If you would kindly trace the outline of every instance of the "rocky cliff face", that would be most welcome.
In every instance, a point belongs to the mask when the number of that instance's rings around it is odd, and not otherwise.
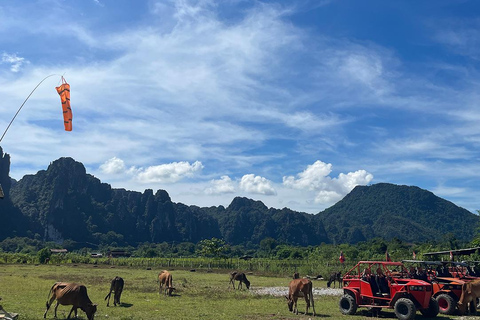
[[[4,198],[0,200],[0,237],[2,239],[13,236],[19,236],[26,235],[28,224],[27,226],[26,221],[20,211],[14,207],[10,197],[10,193],[12,182],[11,178],[9,177],[10,163],[10,155],[3,152],[3,150],[0,146],[0,184],[4,194]]]
[[[9,176],[10,164],[10,157],[9,155],[4,153],[2,148],[0,146],[0,184],[2,187],[4,195],[5,193],[5,198],[8,198],[8,196],[10,189],[11,185],[11,181]]]
[[[328,241],[323,226],[310,215],[286,210],[269,209],[261,202],[243,198],[235,198],[227,209],[223,207],[202,208],[173,203],[166,190],[159,190],[155,193],[148,188],[143,193],[121,189],[114,189],[87,173],[84,166],[70,158],[60,158],[50,164],[48,168],[33,175],[26,175],[11,187],[11,198],[14,204],[28,220],[32,233],[42,236],[45,240],[61,242],[68,239],[80,242],[103,243],[115,243],[119,245],[136,245],[142,242],[195,242],[212,237],[223,238],[231,244],[248,243],[259,243],[264,237],[273,237],[285,242],[301,245],[311,245]]]
[[[135,244],[142,242],[198,241],[212,234],[219,235],[218,227],[212,217],[201,217],[201,213],[184,206],[180,213],[166,191],[158,190],[155,194],[149,188],[143,193],[112,188],[91,175],[87,174],[84,165],[69,158],[60,158],[50,164],[47,170],[43,170],[34,175],[26,175],[12,187],[11,197],[14,204],[32,223],[32,231],[42,236],[45,240],[61,242],[67,238],[78,242],[109,243],[114,242],[119,245]],[[197,232],[193,235],[187,232],[197,225]]]

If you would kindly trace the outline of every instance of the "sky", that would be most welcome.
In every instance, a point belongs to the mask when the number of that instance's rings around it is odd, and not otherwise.
[[[299,0],[295,1],[191,0],[37,0],[1,0],[0,8],[0,134],[4,131],[19,108],[35,87],[44,79],[25,104],[0,143],[3,150],[11,156],[10,176],[15,179],[47,169],[50,163],[62,157],[71,157],[85,166],[88,173],[113,187],[142,192],[147,189],[166,190],[174,202],[200,206],[228,206],[236,195],[262,201],[267,207],[284,208],[316,214],[338,202],[356,186],[387,183],[420,187],[475,213],[480,209],[480,18],[480,1],[454,0],[418,1]],[[74,131],[64,131],[60,99],[55,88],[61,84],[61,75],[70,84]]]

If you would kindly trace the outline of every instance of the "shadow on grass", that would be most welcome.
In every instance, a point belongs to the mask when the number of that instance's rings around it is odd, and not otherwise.
[[[361,314],[363,317],[368,318],[378,318],[391,319],[395,319],[397,318],[394,311],[392,310],[384,311],[386,310],[362,310],[356,314]],[[453,320],[452,316],[447,315],[439,313],[435,318],[436,319],[449,320]],[[430,319],[432,318],[427,318],[422,315],[421,313],[417,313],[415,318],[418,319]]]
[[[133,304],[129,303],[122,303],[121,302],[120,307],[127,308],[129,308],[133,306]]]

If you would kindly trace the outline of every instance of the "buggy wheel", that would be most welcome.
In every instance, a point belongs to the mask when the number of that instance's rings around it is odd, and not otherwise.
[[[424,309],[421,309],[420,311],[424,317],[428,318],[432,318],[437,316],[439,312],[439,305],[436,299],[432,297],[431,296],[428,308]]]
[[[438,303],[439,307],[439,312],[443,314],[453,315],[455,313],[456,303],[453,298],[449,295],[444,293],[437,296],[436,299]]]
[[[357,308],[357,304],[354,298],[349,294],[344,294],[341,298],[339,302],[339,308],[341,313],[345,315],[352,315],[356,313]]]
[[[406,298],[399,298],[396,302],[394,306],[395,315],[396,315],[398,319],[403,320],[411,320],[415,318],[416,309],[414,304],[410,299]]]

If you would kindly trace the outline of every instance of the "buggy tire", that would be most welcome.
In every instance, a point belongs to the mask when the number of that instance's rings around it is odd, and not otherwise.
[[[449,295],[444,293],[437,296],[436,299],[438,303],[439,307],[439,312],[442,314],[452,315],[455,314],[456,304],[455,300]]]
[[[438,302],[435,298],[431,297],[430,300],[428,308],[424,309],[421,309],[420,311],[424,317],[428,318],[432,318],[437,316],[439,312],[439,306]]]
[[[395,315],[396,315],[398,319],[403,320],[411,320],[415,318],[416,310],[416,308],[414,304],[410,299],[406,298],[399,298],[396,302],[394,306]]]
[[[339,308],[341,313],[345,315],[352,315],[356,313],[358,307],[354,297],[352,295],[348,294],[344,294],[341,298],[339,302]]]

